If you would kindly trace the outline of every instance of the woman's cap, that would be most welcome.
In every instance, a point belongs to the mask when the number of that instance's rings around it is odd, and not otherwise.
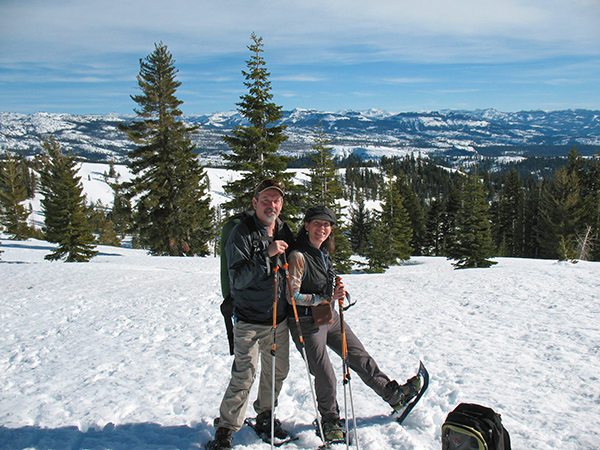
[[[325,220],[335,225],[336,221],[336,215],[332,210],[325,206],[315,206],[307,209],[306,214],[305,212],[304,222],[309,222],[313,220]]]

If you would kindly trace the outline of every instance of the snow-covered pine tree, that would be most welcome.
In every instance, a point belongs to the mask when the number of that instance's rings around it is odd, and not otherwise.
[[[24,176],[23,162],[13,155],[6,154],[4,160],[0,162],[0,223],[5,226],[5,231],[11,235],[12,239],[22,240],[31,236],[31,231],[27,223],[29,212],[22,203],[28,198],[27,181]]]
[[[46,153],[41,174],[41,192],[44,196],[41,203],[45,218],[45,225],[44,229],[46,240],[58,244],[57,248],[51,253],[44,257],[49,260],[56,260],[63,259],[67,262],[86,262],[96,255],[94,237],[91,232],[86,215],[85,197],[74,158],[62,154],[60,146],[56,140],[49,138],[41,144]]]
[[[469,268],[480,268],[489,267],[497,262],[489,260],[494,254],[494,249],[491,232],[491,227],[489,215],[489,207],[484,186],[477,174],[472,174],[467,176],[461,191],[461,205],[457,217],[457,241],[454,247],[452,259],[458,260],[452,264],[458,269]]]
[[[222,206],[230,214],[241,212],[250,207],[255,186],[263,179],[274,179],[283,184],[286,192],[286,204],[284,213],[286,217],[294,217],[298,211],[297,202],[292,200],[295,189],[291,182],[292,174],[285,172],[288,163],[286,158],[278,154],[279,147],[288,138],[284,133],[286,126],[277,123],[282,117],[281,107],[272,102],[271,84],[269,80],[270,74],[266,67],[266,63],[262,55],[264,51],[262,38],[252,32],[251,37],[252,43],[247,47],[251,53],[250,59],[246,61],[247,70],[241,71],[245,79],[244,84],[248,93],[241,95],[238,110],[247,123],[235,127],[230,135],[223,137],[232,152],[223,154],[228,168],[241,173],[241,178],[225,184],[224,191],[233,198]]]
[[[137,78],[142,93],[131,97],[139,105],[135,111],[139,119],[121,128],[137,147],[129,153],[130,168],[135,176],[127,185],[129,196],[135,200],[133,220],[133,230],[140,245],[156,255],[207,255],[212,232],[213,211],[210,205],[208,177],[193,152],[194,148],[190,136],[195,127],[187,127],[182,120],[181,102],[175,94],[181,83],[175,79],[177,72],[171,53],[163,42],[155,44],[155,50],[140,62],[140,71]]]

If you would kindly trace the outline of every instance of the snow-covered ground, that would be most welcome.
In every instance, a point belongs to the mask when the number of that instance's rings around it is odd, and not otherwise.
[[[188,449],[201,447],[213,434],[212,424],[229,377],[231,363],[221,313],[217,259],[150,257],[144,251],[103,246],[91,263],[71,264],[44,261],[53,245],[42,241],[12,241],[0,238],[0,364],[0,449]],[[477,402],[501,412],[515,449],[600,449],[600,382],[600,263],[561,264],[552,261],[501,258],[493,268],[455,271],[445,258],[418,257],[381,275],[349,274],[343,278],[357,305],[346,314],[349,323],[388,375],[401,381],[412,375],[421,359],[431,372],[431,388],[401,428],[388,415],[390,408],[355,377],[352,383],[362,449],[428,450],[441,448],[440,427],[448,412],[460,402]],[[291,371],[280,398],[278,418],[301,438],[287,449],[315,448],[320,442],[312,430],[314,414],[306,372],[299,353],[291,351]],[[103,179],[109,165],[83,163],[80,172],[88,201],[112,204],[112,193]],[[209,169],[212,203],[217,206],[226,199],[222,185],[236,175],[222,169]],[[244,429],[233,440],[239,449],[266,449],[250,430]],[[32,222],[39,226],[43,221],[37,197],[32,203]],[[114,167],[124,180],[130,176],[124,166]],[[341,375],[341,363],[336,355],[331,356]],[[339,402],[343,406],[343,388],[339,384]],[[306,174],[298,170],[297,180],[306,179]]]
[[[228,380],[231,362],[219,308],[220,294],[217,259],[152,257],[139,250],[99,246],[100,254],[89,263],[44,262],[51,245],[42,241],[2,241],[0,268],[0,449],[185,449],[201,447],[213,433],[212,423]],[[346,274],[343,279],[358,304],[346,313],[347,320],[385,372],[401,381],[412,375],[421,359],[431,372],[430,389],[401,428],[388,416],[389,408],[355,376],[352,385],[361,443],[363,449],[440,449],[440,427],[447,413],[461,401],[482,403],[500,412],[516,449],[600,449],[600,281],[600,263],[562,264],[552,261],[500,258],[493,268],[456,271],[444,258],[419,257],[382,275]],[[277,413],[284,425],[301,437],[287,449],[313,449],[320,443],[311,428],[314,414],[305,368],[298,352],[291,351],[291,372],[283,388]],[[238,449],[267,449],[246,427],[233,438]],[[338,372],[342,373],[338,356],[333,356]],[[339,402],[343,405],[343,389],[339,384]]]

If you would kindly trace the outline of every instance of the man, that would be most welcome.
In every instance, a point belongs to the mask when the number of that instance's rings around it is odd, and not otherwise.
[[[254,380],[260,355],[261,371],[257,398],[253,405],[256,413],[256,431],[271,436],[272,378],[273,309],[276,283],[278,288],[275,366],[275,382],[274,391],[276,400],[289,370],[289,338],[286,316],[287,308],[285,278],[274,268],[280,264],[279,258],[293,241],[293,234],[288,226],[279,217],[284,201],[284,190],[275,180],[264,180],[256,187],[252,202],[253,213],[233,228],[225,246],[235,318],[234,333],[234,360],[231,372],[231,378],[220,407],[220,415],[215,438],[206,445],[208,450],[229,449],[232,445],[232,434],[243,426],[250,390]],[[288,436],[278,420],[274,420],[274,435],[282,440]]]

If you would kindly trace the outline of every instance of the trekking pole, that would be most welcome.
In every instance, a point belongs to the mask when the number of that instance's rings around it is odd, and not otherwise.
[[[271,369],[272,373],[271,381],[272,385],[271,392],[272,396],[271,403],[271,449],[273,450],[274,446],[274,437],[275,403],[275,375],[276,355],[277,345],[276,341],[277,325],[277,309],[279,293],[279,280],[278,273],[279,269],[278,258],[276,258],[276,264],[273,269],[274,273],[274,286],[273,309],[273,340],[271,348],[272,361],[272,365]]]
[[[288,268],[289,268],[286,257],[284,252],[283,257],[283,268],[286,274],[286,279],[294,315],[295,322],[297,330],[299,343],[301,348],[303,359],[305,363],[306,370],[313,403],[315,411],[317,424],[321,439],[324,444],[326,443],[321,421],[319,415],[314,387],[311,379],[307,356],[304,341],[303,334],[301,328],[295,300],[291,283],[291,279]]]
[[[347,361],[348,355],[346,329],[344,319],[344,295],[338,301],[341,333],[342,345],[342,367],[343,375],[344,397],[345,420],[346,442],[346,448],[349,449],[349,430],[346,391],[346,386],[348,386],[348,390],[352,416],[354,437],[356,448],[359,449],[359,442],[357,430],[356,417],[354,408],[352,392],[350,380],[351,379],[349,367]],[[336,286],[341,283],[341,278],[336,276]]]

